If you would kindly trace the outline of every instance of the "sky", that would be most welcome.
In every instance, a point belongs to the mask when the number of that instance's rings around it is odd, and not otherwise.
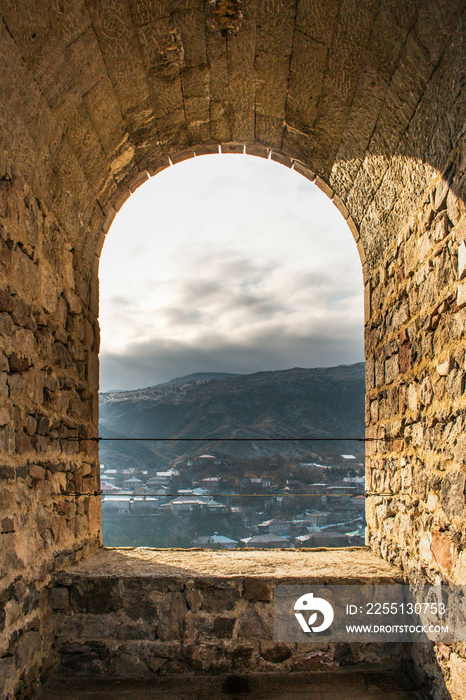
[[[248,373],[297,367],[319,367],[363,361],[363,294],[362,271],[353,237],[339,212],[322,192],[300,174],[270,160],[244,155],[212,155],[197,157],[169,167],[146,182],[129,198],[115,219],[105,241],[100,266],[101,391],[143,388],[196,372]]]

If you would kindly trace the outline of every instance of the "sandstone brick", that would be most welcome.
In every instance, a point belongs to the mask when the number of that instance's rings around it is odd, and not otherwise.
[[[239,591],[234,587],[226,589],[222,588],[210,587],[202,592],[202,610],[209,612],[223,612],[233,610],[238,602],[239,598]]]
[[[431,541],[431,537],[430,533],[427,533],[422,536],[420,541],[419,548],[420,555],[423,559],[427,561],[431,561],[432,559]]]
[[[314,171],[313,171],[308,167],[307,167],[302,163],[298,161],[295,160],[293,163],[293,169],[295,170],[311,181],[315,180],[316,175]]]
[[[462,517],[466,502],[465,500],[466,474],[459,472],[450,472],[445,475],[442,481],[440,497],[440,501],[443,509],[447,516],[450,520],[455,517]]]
[[[220,639],[231,639],[233,632],[236,620],[233,618],[221,617],[217,617],[214,621],[212,632],[214,636]]]
[[[385,381],[387,384],[392,382],[396,380],[398,376],[399,372],[399,360],[398,355],[394,355],[385,361]]]
[[[450,373],[453,368],[453,358],[449,357],[446,361],[441,363],[436,367],[437,371],[440,376],[446,376]]]
[[[15,531],[15,527],[14,518],[10,517],[3,517],[0,524],[2,533],[10,533]]]
[[[268,582],[262,579],[246,578],[244,581],[244,598],[247,600],[252,600],[269,601],[272,597],[272,590]]]
[[[424,405],[428,405],[432,402],[433,396],[432,381],[431,383],[430,377],[426,376],[422,381],[419,388],[419,398],[420,402]]]
[[[68,608],[69,604],[69,596],[68,589],[64,587],[53,587],[50,593],[50,604],[53,610],[64,610]]]
[[[184,638],[187,620],[186,621],[187,609],[186,602],[184,596],[180,593],[174,592],[163,599],[157,606],[158,623],[157,626],[157,638],[163,641],[178,640]]]
[[[3,290],[0,290],[0,312],[4,312],[11,313],[14,307],[14,301],[10,294]]]
[[[244,611],[240,614],[238,622],[238,638],[257,638],[268,639],[273,637],[273,618],[270,606],[264,603],[256,603],[254,606],[250,604],[246,607]]]
[[[448,666],[450,673],[450,680],[447,686],[453,697],[453,700],[461,700],[464,696],[464,690],[466,686],[466,659],[463,658],[456,653],[453,653],[449,659]]]
[[[14,655],[7,655],[0,658],[0,681],[2,682],[2,686],[5,681],[11,680],[15,677],[16,669],[16,661]]]
[[[41,480],[45,478],[46,474],[46,470],[42,467],[38,465],[29,465],[29,476],[34,479],[37,479]]]
[[[367,324],[371,319],[371,286],[369,280],[364,287],[364,320]]]
[[[15,451],[20,455],[25,454],[32,451],[32,443],[31,438],[21,431],[17,431],[15,437]]]
[[[27,357],[21,356],[17,353],[12,353],[9,357],[9,366],[10,372],[23,372],[27,370],[30,366],[30,362]]]
[[[431,200],[434,211],[438,211],[442,209],[446,203],[447,196],[449,191],[449,185],[448,181],[442,178],[437,185],[431,196]]]
[[[450,188],[447,197],[447,210],[450,221],[455,225],[458,224],[461,219],[462,214],[460,200],[452,188]]]
[[[453,552],[451,539],[445,534],[438,531],[433,531],[432,535],[431,550],[434,557],[442,569],[448,572],[451,570],[453,561]]]
[[[410,369],[411,365],[411,347],[409,343],[406,343],[400,346],[399,355],[399,369],[402,374],[406,373]]]

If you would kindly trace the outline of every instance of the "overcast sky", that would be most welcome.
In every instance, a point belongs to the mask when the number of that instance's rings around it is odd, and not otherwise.
[[[321,191],[299,174],[269,160],[239,155],[197,157],[166,169],[139,188],[117,215],[105,242],[100,265],[101,390],[141,388],[195,372],[215,371],[245,373],[296,367],[330,366],[363,360],[363,328],[362,273],[354,241],[341,215]]]

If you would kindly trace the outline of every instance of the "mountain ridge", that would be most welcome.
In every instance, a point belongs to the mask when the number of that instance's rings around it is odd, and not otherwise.
[[[270,456],[279,450],[286,455],[305,459],[316,453],[316,448],[348,451],[353,443],[346,441],[337,445],[337,440],[350,437],[364,438],[364,362],[327,368],[297,368],[229,376],[223,378],[163,384],[130,391],[100,394],[101,431],[122,437],[162,438],[158,441],[141,443],[101,443],[101,453],[107,465],[109,460],[127,464],[132,452],[131,445],[142,444],[147,448],[143,462],[148,465],[153,454],[153,469],[180,457],[207,451],[223,455],[248,456],[246,455]],[[258,441],[229,443],[222,440],[232,437]],[[290,438],[289,442],[260,442],[263,438],[279,440]],[[182,441],[186,439],[203,438],[199,444]],[[308,436],[320,439],[301,442]]]

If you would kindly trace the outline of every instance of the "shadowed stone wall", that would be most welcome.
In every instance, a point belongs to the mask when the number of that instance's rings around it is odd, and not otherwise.
[[[98,417],[98,256],[116,211],[141,183],[170,164],[195,155],[244,152],[272,158],[314,180],[343,213],[360,252],[365,287],[368,378],[368,436],[391,439],[369,444],[368,488],[378,494],[368,500],[370,546],[414,575],[464,580],[464,396],[464,216],[464,151],[465,97],[464,0],[401,0],[272,0],[268,1],[168,0],[0,0],[0,148],[0,242],[0,304],[1,534],[0,678],[8,695],[31,684],[47,663],[50,638],[42,594],[51,573],[99,544],[99,510],[96,444],[63,439],[96,434]],[[460,649],[443,650],[442,664],[461,669],[466,662]]]
[[[9,698],[17,687],[27,688],[37,677],[41,667],[50,665],[53,634],[47,591],[51,573],[95,550],[100,545],[100,496],[94,494],[98,489],[98,457],[95,443],[77,443],[68,438],[97,430],[90,416],[94,415],[98,376],[97,371],[96,316],[87,310],[92,292],[88,273],[73,253],[54,217],[33,194],[15,167],[2,155],[0,159],[0,331],[1,335],[0,356],[0,480],[0,696]]]

